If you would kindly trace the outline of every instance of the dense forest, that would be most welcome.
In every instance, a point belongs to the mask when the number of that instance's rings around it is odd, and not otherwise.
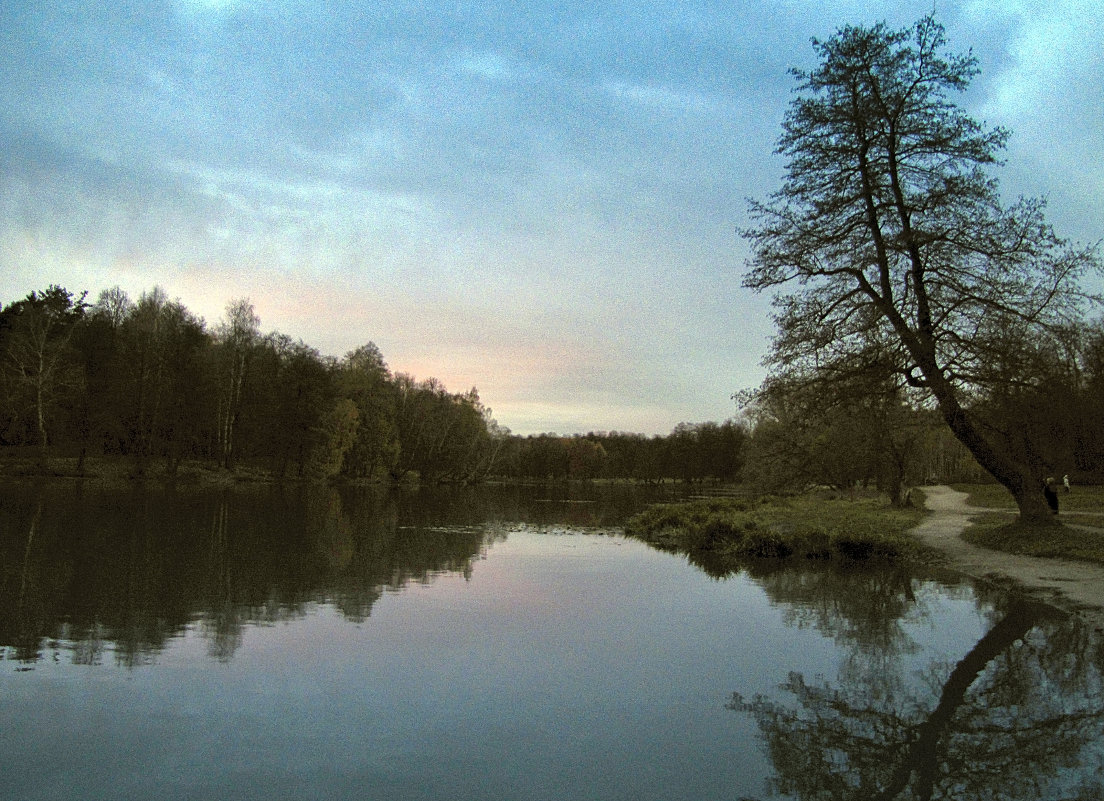
[[[306,343],[277,332],[263,334],[253,306],[242,298],[227,305],[225,319],[212,327],[157,287],[132,300],[119,288],[103,290],[95,300],[53,284],[0,310],[0,391],[0,445],[9,453],[77,459],[77,470],[84,470],[87,457],[122,457],[133,475],[178,471],[182,463],[261,470],[279,478],[386,481],[469,482],[496,476],[532,479],[619,477],[735,480],[745,433],[735,422],[678,425],[668,437],[619,434],[513,436],[495,421],[475,389],[453,394],[435,378],[420,379],[390,371],[379,348],[370,342],[338,358],[323,355]]]
[[[247,299],[228,303],[224,320],[211,326],[157,287],[132,300],[118,287],[102,291],[93,303],[56,285],[5,305],[0,313],[0,453],[28,460],[67,460],[83,473],[89,458],[115,460],[134,476],[176,474],[183,465],[257,471],[276,478],[351,481],[473,482],[493,478],[529,480],[608,479],[745,482],[758,489],[797,489],[811,485],[877,487],[899,501],[910,486],[932,480],[979,480],[984,473],[928,406],[898,388],[852,380],[830,392],[774,379],[743,397],[740,415],[724,422],[681,423],[665,436],[618,432],[516,436],[496,422],[474,388],[453,394],[436,379],[391,372],[378,348],[370,342],[336,359],[278,332],[262,334],[258,317]],[[1033,380],[1009,382],[1004,392],[974,399],[974,406],[993,427],[1018,440],[1049,472],[1073,474],[1076,481],[1098,480],[1104,469],[1104,326],[1085,324],[1068,332],[1065,350],[1033,365]]]

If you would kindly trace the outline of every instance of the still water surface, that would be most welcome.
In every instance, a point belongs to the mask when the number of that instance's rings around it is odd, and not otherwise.
[[[1104,791],[1104,717],[1101,639],[1074,620],[955,578],[874,567],[778,569],[766,565],[721,577],[619,535],[618,524],[655,497],[629,488],[494,488],[396,493],[273,488],[160,490],[10,482],[1,485],[0,527],[0,799],[594,799],[887,798],[1099,798]]]

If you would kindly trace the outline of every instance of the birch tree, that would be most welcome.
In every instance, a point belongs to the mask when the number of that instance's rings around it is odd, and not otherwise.
[[[40,458],[44,460],[50,440],[50,425],[52,414],[62,399],[75,393],[81,386],[80,371],[74,360],[70,344],[75,327],[82,317],[87,306],[83,293],[77,300],[63,287],[52,285],[42,293],[33,291],[25,298],[4,308],[4,371],[13,405],[23,402],[28,404],[33,414],[35,438]]]
[[[242,396],[248,367],[259,339],[260,320],[247,297],[230,301],[226,309],[226,319],[218,328],[217,335],[220,370],[217,413],[217,434],[220,462],[225,469],[233,467],[235,431],[242,408]]]

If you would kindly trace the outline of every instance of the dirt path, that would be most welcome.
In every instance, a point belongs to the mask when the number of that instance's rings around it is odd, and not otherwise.
[[[960,535],[969,523],[971,515],[991,510],[966,505],[967,495],[944,485],[922,487],[931,514],[912,532],[924,542],[944,552],[950,559],[949,566],[968,575],[1004,584],[1011,583],[1036,596],[1082,616],[1099,630],[1104,630],[1104,566],[1066,560],[1015,555],[978,547],[964,541]]]

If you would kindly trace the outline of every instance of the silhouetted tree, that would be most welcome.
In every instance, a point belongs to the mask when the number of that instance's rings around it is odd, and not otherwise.
[[[294,463],[296,476],[302,476],[318,442],[326,413],[332,406],[336,393],[333,367],[317,350],[301,341],[293,341],[289,336],[274,332],[264,338],[263,351],[267,369],[259,380],[265,388],[265,414],[259,425],[260,448],[271,459],[272,469],[277,476],[284,477]]]
[[[974,57],[944,54],[944,29],[928,16],[910,28],[894,32],[883,25],[843,28],[825,42],[813,41],[821,63],[811,71],[794,70],[800,92],[785,117],[777,152],[788,159],[783,187],[766,202],[751,205],[759,225],[746,231],[755,248],[745,285],[756,290],[776,290],[778,332],[770,359],[777,373],[796,369],[807,374],[851,360],[875,346],[905,380],[929,393],[945,423],[985,469],[1014,495],[1022,518],[1050,521],[1038,465],[1025,461],[988,431],[969,401],[993,387],[988,366],[1021,342],[1050,342],[1057,327],[1079,318],[1088,296],[1078,286],[1081,275],[1100,266],[1094,251],[1071,248],[1046,225],[1041,201],[1023,200],[1007,209],[1001,205],[996,181],[986,174],[1008,137],[1003,129],[986,130],[947,98],[949,93],[964,90],[978,70]]]

